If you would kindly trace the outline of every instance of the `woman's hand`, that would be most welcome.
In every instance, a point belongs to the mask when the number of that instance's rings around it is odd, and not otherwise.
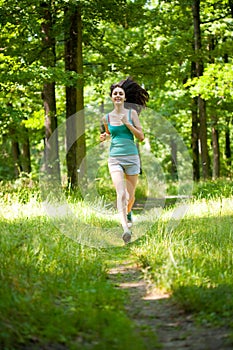
[[[120,121],[124,124],[129,124],[128,118],[126,114],[122,114],[120,117]]]
[[[133,124],[130,123],[127,116],[128,115],[122,114],[120,117],[121,122],[128,128],[139,141],[143,141],[144,140],[144,136],[140,122],[138,116],[137,112],[134,110],[132,110],[131,118],[133,123]]]
[[[101,142],[105,141],[107,136],[106,132],[102,133],[100,135],[100,140]]]

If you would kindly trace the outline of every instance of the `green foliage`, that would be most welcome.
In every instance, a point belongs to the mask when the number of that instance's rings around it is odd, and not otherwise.
[[[223,100],[226,102],[232,102],[233,92],[232,94],[233,86],[233,75],[232,66],[230,63],[226,63],[220,62],[222,63],[217,63],[208,65],[205,70],[203,74],[200,78],[195,78],[189,81],[185,84],[185,88],[191,86],[190,91],[192,96],[196,96],[201,95],[205,100],[209,100],[213,99],[218,101],[219,104]]]
[[[232,108],[232,16],[229,4],[226,0],[215,2],[211,0],[200,3],[202,49],[197,58],[193,48],[193,30],[192,5],[190,1],[150,1],[142,0],[130,1],[126,0],[116,1],[77,1],[82,14],[83,26],[83,75],[85,99],[86,106],[94,105],[98,107],[106,102],[110,83],[131,75],[149,90],[151,99],[148,106],[156,112],[166,117],[182,136],[185,143],[191,152],[191,124],[192,98],[200,95],[207,100],[207,118],[214,115],[219,133],[220,153],[220,164],[223,175],[228,175],[230,171],[229,159],[224,159],[226,122],[231,120]],[[75,1],[61,0],[54,2],[45,1],[51,14],[51,37],[55,42],[55,50],[56,62],[51,63],[48,58],[50,54],[43,44],[44,35],[42,28],[44,8],[39,0],[28,1],[23,0],[16,4],[13,0],[2,0],[0,12],[1,20],[2,49],[0,55],[0,79],[1,91],[0,95],[1,109],[0,127],[1,135],[7,136],[4,140],[0,138],[0,145],[6,144],[1,160],[0,179],[13,178],[14,162],[11,154],[12,128],[17,129],[16,137],[21,149],[26,136],[21,131],[23,125],[30,131],[30,144],[32,156],[33,173],[37,172],[44,134],[44,113],[41,93],[44,83],[56,82],[57,115],[59,124],[64,120],[65,110],[64,87],[69,86],[76,86],[80,78],[77,73],[64,71],[64,8],[72,10],[77,4]],[[153,151],[160,153],[161,161],[166,168],[166,173],[171,173],[170,150],[161,149],[150,128],[144,123],[147,138]],[[193,77],[193,62],[200,58],[204,61],[204,73],[200,78]],[[211,121],[207,120],[208,132],[208,142],[211,150]],[[230,143],[232,138],[232,125],[229,121]],[[87,135],[87,144],[94,139]],[[93,129],[87,129],[87,134]]]
[[[17,180],[11,181],[1,181],[0,184],[0,195],[2,203],[7,204],[12,204],[16,202],[23,204],[30,203],[28,202],[37,200],[36,201],[40,202],[40,196],[39,185],[37,181],[33,181],[33,179],[27,174],[21,174],[21,175]]]
[[[134,253],[144,268],[146,275],[152,282],[157,289],[171,293],[171,297],[183,307],[186,312],[193,313],[199,322],[221,325],[227,324],[233,327],[231,317],[233,310],[232,296],[233,288],[233,282],[232,235],[232,196],[226,199],[219,188],[218,197],[213,193],[214,199],[206,199],[194,200],[187,204],[188,212],[176,228],[170,231],[168,219],[170,215],[169,211],[157,221],[142,240],[140,245],[133,247]]]
[[[194,197],[199,199],[203,198],[208,199],[223,197],[225,198],[232,197],[233,195],[233,183],[232,179],[228,179],[226,178],[224,179],[220,179],[204,182],[200,182],[195,184],[193,193]]]
[[[124,305],[127,300],[127,295],[114,287],[107,279],[106,268],[103,258],[104,254],[100,251],[79,245],[59,232],[42,212],[33,192],[28,203],[22,204],[28,200],[30,189],[23,187],[13,194],[8,192],[12,186],[2,185],[1,191],[6,202],[1,201],[1,208],[0,223],[1,233],[0,242],[1,246],[0,259],[1,268],[0,315],[1,332],[0,339],[1,348],[9,349],[33,346],[33,350],[49,346],[64,346],[71,349],[114,349],[121,350],[130,348],[133,341],[135,350],[140,350],[144,348],[140,336],[136,334],[133,326],[125,314]],[[22,191],[25,201],[20,197]]]

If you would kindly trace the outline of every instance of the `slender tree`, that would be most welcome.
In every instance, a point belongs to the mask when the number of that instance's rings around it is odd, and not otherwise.
[[[226,119],[226,124],[225,141],[225,154],[227,161],[227,165],[229,169],[231,169],[232,159],[231,145],[230,128],[230,122],[231,118],[228,116]],[[233,1],[231,0],[229,0],[229,4],[231,16],[233,19]],[[226,54],[225,53],[224,58],[225,63],[228,63],[228,54]]]
[[[213,173],[212,175],[214,180],[220,176],[220,154],[219,139],[218,122],[217,118],[214,114],[211,116],[212,124],[212,140],[213,158]]]
[[[31,159],[30,144],[29,133],[28,129],[24,126],[23,127],[23,132],[24,134],[22,146],[22,161],[21,159],[22,164],[22,168],[23,172],[28,173],[28,174],[31,173]]]
[[[207,120],[206,111],[206,102],[199,94],[198,98],[199,120],[200,123],[199,134],[201,146],[202,170],[204,179],[210,178],[210,163],[208,151],[207,138],[207,125],[206,118]],[[202,47],[201,42],[200,16],[200,0],[194,0],[192,6],[193,19],[194,29],[194,45],[196,56],[196,75],[198,78],[203,75],[203,69],[204,71],[203,63],[201,55],[201,51]]]
[[[192,137],[191,135],[192,141],[192,149],[193,169],[193,178],[196,182],[200,180],[200,175],[199,154],[199,130],[198,109],[198,99],[197,97],[193,97],[191,103],[192,124],[191,131]],[[191,65],[192,69],[191,70],[191,77],[194,78],[196,74],[195,63],[196,62],[192,62]]]
[[[19,143],[17,138],[17,134],[15,130],[16,129],[11,129],[12,147],[12,153],[14,165],[14,173],[16,178],[19,176],[22,170],[21,162],[20,157],[21,155]]]
[[[74,188],[78,185],[78,175],[82,176],[85,174],[80,174],[80,167],[82,162],[85,157],[86,150],[85,141],[85,126],[83,106],[83,73],[82,50],[82,30],[81,7],[73,4],[65,8],[64,16],[65,20],[64,22],[65,26],[65,67],[66,71],[77,73],[79,78],[76,84],[71,84],[70,86],[66,86],[66,117],[67,121],[66,126],[67,156],[66,155],[67,163],[68,185]]]
[[[225,150],[226,162],[229,169],[231,169],[232,157],[231,146],[230,129],[230,117],[228,117],[226,121],[225,139]]]
[[[211,113],[211,122],[212,126],[211,130],[212,136],[212,142],[213,162],[213,166],[212,175],[213,179],[219,178],[220,174],[220,156],[219,135],[219,126],[217,112],[212,110]],[[214,52],[215,46],[215,39],[212,35],[209,38],[209,55],[210,63],[214,63],[214,59],[212,55],[213,50]]]
[[[56,111],[55,83],[54,81],[53,81],[48,81],[44,83],[42,97],[44,105],[45,117],[45,161],[46,171],[53,176],[58,180],[60,180],[60,166],[59,161],[58,140],[57,127],[58,125]],[[43,56],[42,61],[46,67],[54,67],[56,62],[56,45],[55,38],[53,32],[53,25],[54,27],[52,8],[52,2],[50,1],[49,3],[45,2],[41,3],[42,18],[43,18],[42,26],[42,30],[43,36],[42,35],[43,47]]]

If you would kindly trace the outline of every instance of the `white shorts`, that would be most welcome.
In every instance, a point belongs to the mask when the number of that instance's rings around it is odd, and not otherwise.
[[[136,175],[140,173],[140,162],[139,155],[131,155],[127,156],[122,156],[110,157],[108,160],[108,165],[110,173],[114,172],[115,171],[121,171],[128,175]]]

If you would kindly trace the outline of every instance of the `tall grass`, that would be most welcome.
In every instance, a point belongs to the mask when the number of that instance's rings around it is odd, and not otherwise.
[[[1,185],[0,242],[0,264],[1,268],[0,279],[0,348],[5,350],[22,349],[62,348],[67,349],[130,349],[133,341],[135,349],[140,350],[145,348],[140,336],[135,331],[134,326],[127,317],[124,309],[127,298],[126,293],[115,288],[108,280],[105,260],[103,251],[78,244],[61,233],[45,215],[40,203],[37,199],[37,192],[24,186],[19,196],[17,194],[18,189],[9,185]]]
[[[219,192],[219,198],[214,194],[214,199],[193,199],[189,204],[189,211],[174,230],[169,230],[168,220],[170,209],[161,216],[154,224],[146,236],[131,249],[154,284],[155,288],[169,292],[184,308],[188,312],[193,312],[201,322],[206,322],[229,325],[233,328],[232,316],[233,312],[233,211],[233,197],[225,198]]]
[[[0,203],[1,207],[0,220],[0,262],[1,266],[0,311],[0,347],[6,350],[29,348],[36,349],[52,346],[62,346],[69,349],[130,349],[133,345],[135,350],[145,349],[140,333],[135,333],[134,326],[126,316],[124,307],[128,300],[126,293],[115,288],[107,279],[107,267],[125,254],[129,254],[143,266],[146,276],[153,281],[155,288],[171,293],[171,297],[180,303],[186,311],[194,313],[200,321],[219,324],[227,323],[233,328],[232,318],[233,308],[232,294],[233,290],[233,224],[232,210],[233,206],[232,189],[230,183],[220,180],[216,188],[212,182],[195,185],[194,197],[188,204],[189,211],[177,226],[170,230],[169,221],[173,208],[164,209],[159,217],[153,210],[148,209],[145,221],[139,222],[138,227],[146,233],[126,248],[96,249],[79,244],[62,233],[45,214],[42,207],[38,186],[31,183],[12,183],[0,184]],[[104,207],[104,203],[85,203],[69,194],[67,198],[72,208],[78,211],[84,224],[93,225],[101,229],[105,227],[118,230],[118,221],[110,215],[109,209]],[[100,213],[98,209],[102,204],[104,208]]]

